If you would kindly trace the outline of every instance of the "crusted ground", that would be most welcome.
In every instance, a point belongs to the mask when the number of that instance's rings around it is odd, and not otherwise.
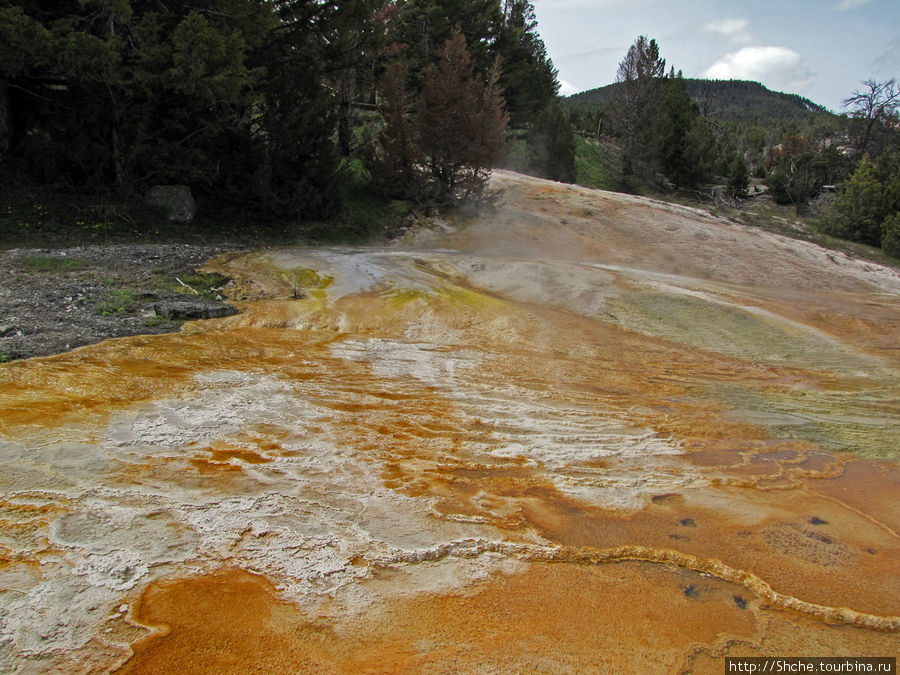
[[[896,430],[900,424],[900,282],[896,270],[715,218],[700,211],[501,173],[493,181],[506,192],[496,209],[411,233],[393,245],[355,248],[287,248],[220,255],[207,268],[233,280],[227,291],[242,311],[237,316],[185,324],[178,333],[124,338],[49,357],[0,365],[0,669],[33,672],[124,668],[133,672],[564,672],[597,671],[722,673],[724,656],[891,654],[900,631],[900,517]]]

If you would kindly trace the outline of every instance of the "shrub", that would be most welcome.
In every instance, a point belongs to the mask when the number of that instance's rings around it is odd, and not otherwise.
[[[887,215],[885,209],[884,186],[878,179],[873,166],[865,156],[848,181],[845,190],[834,203],[829,213],[822,222],[823,229],[829,234],[877,246],[882,244],[882,223]]]
[[[882,232],[881,247],[884,252],[892,257],[900,259],[900,213],[895,213],[883,221],[882,226]]]

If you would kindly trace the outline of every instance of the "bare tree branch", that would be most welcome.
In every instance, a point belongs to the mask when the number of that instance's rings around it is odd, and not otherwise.
[[[900,105],[900,87],[894,78],[881,82],[871,78],[863,81],[864,89],[854,91],[853,95],[843,100],[843,107],[852,109],[849,113],[850,117],[857,121],[861,128],[857,149],[860,156],[868,152],[873,134],[878,125],[890,123],[895,116]]]

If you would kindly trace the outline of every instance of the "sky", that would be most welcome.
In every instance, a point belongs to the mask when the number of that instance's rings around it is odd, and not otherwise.
[[[562,94],[566,95],[610,84],[615,80],[617,66],[637,37],[642,34],[657,41],[662,59],[688,77],[755,80],[776,91],[799,94],[836,112],[844,111],[842,103],[869,78],[883,80],[900,76],[900,0],[533,0],[538,20],[538,30],[559,73]]]

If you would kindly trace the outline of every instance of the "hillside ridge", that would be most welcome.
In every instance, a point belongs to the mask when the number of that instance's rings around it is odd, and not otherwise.
[[[771,119],[803,121],[811,117],[834,114],[825,107],[797,94],[773,91],[758,82],[743,80],[713,80],[694,78],[685,78],[688,92],[703,114],[709,117],[741,121],[751,121],[761,119]],[[574,94],[563,99],[565,105],[593,107],[601,106],[612,99],[621,83],[615,83]]]

